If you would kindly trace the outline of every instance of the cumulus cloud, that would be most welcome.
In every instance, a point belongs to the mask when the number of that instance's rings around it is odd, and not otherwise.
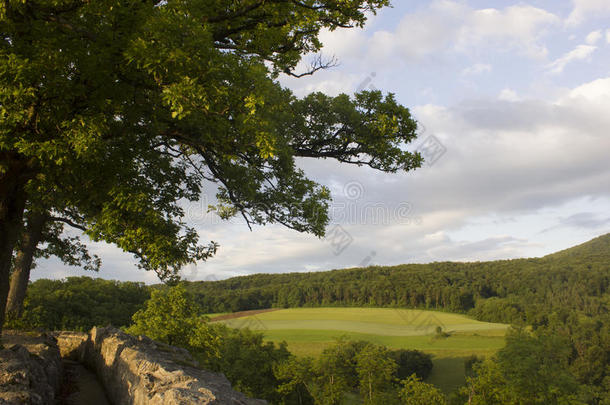
[[[475,261],[492,260],[496,258],[500,255],[506,258],[514,258],[518,256],[522,248],[531,244],[527,240],[506,235],[498,235],[475,241],[456,241],[449,237],[444,240],[443,243],[427,250],[427,254],[432,257],[452,257],[454,261]]]
[[[203,241],[214,240],[221,244],[217,257],[184,270],[192,281],[262,272],[312,271],[371,264],[392,264],[449,260],[481,260],[541,255],[582,242],[607,230],[610,205],[610,168],[606,151],[610,150],[610,114],[610,77],[596,79],[556,75],[562,72],[571,73],[570,64],[589,60],[605,37],[610,44],[610,30],[596,30],[602,26],[582,26],[568,33],[555,13],[523,4],[501,8],[478,9],[459,1],[434,1],[415,9],[411,8],[376,30],[340,30],[322,33],[325,55],[337,55],[342,67],[297,80],[282,76],[281,83],[292,88],[299,97],[315,90],[334,95],[341,92],[352,93],[361,86],[390,87],[426,129],[411,150],[432,134],[447,151],[433,165],[412,172],[391,175],[325,160],[300,159],[297,163],[312,179],[329,186],[334,198],[331,208],[332,222],[349,235],[349,244],[338,253],[331,238],[320,239],[275,226],[255,227],[251,233],[241,221],[220,222],[206,215],[207,202],[188,209],[187,222],[197,228]],[[99,276],[155,282],[154,274],[138,271],[131,257],[106,244],[95,247],[105,263]],[[45,261],[33,277],[76,275],[52,261]],[[573,22],[593,14],[592,1],[574,1]],[[547,40],[554,40],[553,49],[564,46],[572,50],[551,61],[545,59]],[[349,182],[359,182],[363,191],[357,199],[346,198],[344,187]],[[567,89],[554,84],[554,80],[580,80],[584,84]],[[427,61],[444,61],[441,78],[436,70],[425,68]],[[462,83],[476,81],[482,92],[465,92]],[[403,69],[403,62],[423,63],[413,69]],[[567,42],[569,33],[584,42]],[[531,91],[542,95],[543,99],[531,98]],[[595,56],[601,60],[604,55],[600,48]],[[213,200],[214,188],[209,188],[208,197]],[[540,70],[555,74],[539,76]],[[434,96],[435,104],[424,104]]]
[[[366,43],[366,35],[364,30],[359,28],[354,29],[339,29],[332,31],[326,29],[322,31],[319,37],[324,46],[324,53],[326,54],[335,56],[341,60],[354,57],[358,57],[361,53],[363,44]]]
[[[597,107],[600,108],[605,108],[610,102],[610,77],[593,80],[576,87],[570,91],[567,95],[557,100],[557,103],[561,105],[572,105],[574,108],[580,105],[588,109]]]
[[[547,50],[541,39],[550,27],[559,23],[560,19],[552,13],[536,7],[524,5],[511,6],[501,9],[490,8],[484,9],[476,9],[454,1],[443,0],[432,2],[428,7],[405,15],[394,30],[377,30],[369,37],[364,36],[361,31],[348,34],[338,30],[324,34],[325,51],[350,57],[357,55],[369,57],[379,61],[399,57],[408,62],[416,62],[425,58],[434,57],[446,51],[469,52],[477,47],[502,45],[498,49],[513,49],[522,54],[537,58],[546,57]]]
[[[461,103],[450,107],[427,105],[412,109],[426,127],[425,135],[434,134],[448,150],[433,166],[402,175],[387,175],[363,168],[348,167],[331,161],[302,160],[299,165],[315,180],[331,185],[335,200],[331,213],[353,240],[338,256],[333,253],[331,241],[295,234],[272,227],[249,234],[237,245],[256,247],[255,264],[249,264],[250,249],[244,247],[227,253],[223,266],[245,272],[260,271],[302,271],[356,266],[362,263],[389,264],[443,260],[484,260],[547,253],[536,240],[504,232],[508,225],[492,225],[490,231],[478,231],[468,237],[452,236],[475,218],[493,215],[500,218],[518,218],[524,215],[535,217],[542,210],[564,204],[584,196],[610,201],[610,168],[607,163],[607,152],[610,148],[610,118],[601,112],[609,103],[610,77],[578,86],[555,101],[516,99],[510,101],[489,99]],[[367,208],[379,203],[383,213],[391,212],[402,203],[409,203],[410,209],[402,221],[374,221],[371,216],[363,214]],[[342,186],[357,180],[362,186],[362,192],[357,200],[346,199]],[[273,260],[280,233],[290,254],[277,260]],[[560,223],[571,214],[549,218],[546,228]],[[596,228],[585,228],[587,232],[603,232],[603,224]],[[539,224],[533,226],[534,234],[541,229]],[[220,266],[213,259],[207,266]],[[345,218],[361,218],[356,222]],[[579,217],[570,220],[575,225]],[[552,232],[544,237],[552,238]]]
[[[610,15],[610,3],[606,0],[573,0],[573,9],[566,21],[567,26],[574,26],[582,24],[587,18],[593,15],[597,16]]]
[[[548,71],[551,73],[557,74],[562,73],[567,65],[573,62],[583,60],[590,60],[591,55],[596,51],[597,47],[592,45],[586,45],[582,44],[584,45],[579,45],[574,49],[566,53],[559,58],[547,65]]]
[[[599,110],[608,104],[610,79],[601,79],[575,88],[566,96],[553,102],[526,100],[516,102],[494,101],[490,100],[462,103],[450,108],[417,110],[419,118],[428,123],[435,123],[434,130],[445,144],[448,150],[446,158],[425,173],[429,181],[444,181],[446,192],[439,200],[479,209],[489,204],[490,210],[521,209],[533,209],[542,202],[548,203],[576,196],[580,191],[584,195],[594,193],[607,195],[610,190],[610,172],[605,155],[610,146],[610,139],[606,129],[610,127],[610,119]],[[502,189],[511,191],[503,194]]]
[[[413,108],[414,114],[426,127],[423,137],[434,135],[448,150],[434,165],[408,173],[389,175],[369,169],[342,165],[330,160],[301,159],[298,163],[314,180],[330,186],[334,199],[330,214],[348,236],[349,243],[340,252],[332,235],[324,239],[298,233],[279,226],[254,227],[252,233],[238,221],[226,222],[208,221],[198,215],[196,207],[188,211],[191,224],[197,227],[203,240],[215,240],[221,243],[218,255],[207,262],[185,270],[190,280],[220,279],[249,273],[303,271],[351,267],[366,264],[393,264],[453,260],[487,260],[545,254],[586,240],[608,229],[607,213],[610,208],[610,168],[608,161],[610,117],[606,112],[610,101],[610,77],[588,82],[574,88],[552,102],[515,97],[507,88],[504,99],[494,97],[458,103],[452,106],[426,105]],[[107,245],[96,245],[106,264],[100,274],[108,278],[133,279],[155,282],[154,274],[137,270],[129,256]],[[541,223],[542,212],[584,198],[600,201],[598,213],[589,215],[591,203],[581,203],[585,208],[559,209]],[[50,276],[62,277],[71,272],[64,268],[54,269],[55,262],[45,262],[33,277]],[[354,200],[346,195],[345,184],[358,181],[362,192]],[[547,240],[557,248],[551,250],[540,239]],[[514,226],[507,218],[518,222]]]
[[[540,42],[540,38],[545,32],[548,27],[558,23],[558,17],[548,11],[527,5],[509,6],[501,10],[492,8],[475,10],[471,10],[464,25],[460,29],[457,43],[459,48],[469,48],[486,42],[491,43],[504,43],[510,47],[514,48],[527,55],[538,58],[546,56],[547,52],[546,47]]]
[[[587,44],[591,45],[595,45],[602,37],[602,32],[601,30],[597,30],[591,32],[586,36],[585,41]]]

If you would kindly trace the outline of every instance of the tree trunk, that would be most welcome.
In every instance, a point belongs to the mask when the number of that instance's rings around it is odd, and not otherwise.
[[[10,281],[10,288],[7,303],[6,316],[8,319],[20,317],[23,310],[23,303],[25,298],[35,251],[42,237],[42,233],[48,217],[45,213],[35,212],[27,215],[27,224],[22,234],[20,247],[17,253]]]
[[[10,156],[8,158],[4,157],[1,162],[4,163],[0,177],[0,338],[2,331],[2,327],[5,320],[5,311],[9,288],[9,282],[12,254],[13,250],[21,229],[26,199],[25,186],[29,178],[32,173],[26,161]]]

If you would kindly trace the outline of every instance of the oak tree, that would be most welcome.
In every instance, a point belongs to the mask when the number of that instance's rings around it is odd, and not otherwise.
[[[25,206],[41,183],[54,201],[52,209],[67,209],[84,220],[91,238],[109,239],[125,249],[140,253],[149,268],[162,268],[169,277],[177,266],[160,264],[165,259],[164,248],[190,250],[204,258],[214,251],[196,243],[199,235],[183,223],[178,200],[197,200],[205,180],[219,184],[217,212],[223,217],[241,214],[249,224],[281,223],[296,230],[322,235],[327,221],[329,190],[307,178],[294,161],[298,158],[332,158],[348,164],[366,165],[389,173],[421,166],[420,154],[407,152],[403,146],[416,138],[416,124],[406,108],[398,104],[393,96],[372,92],[331,97],[318,93],[299,99],[277,82],[280,74],[302,76],[330,65],[318,57],[307,71],[296,70],[303,56],[320,51],[319,30],[363,26],[367,14],[388,5],[389,0],[237,0],[124,0],[2,0],[0,10],[0,325],[4,316],[11,257],[22,226]],[[167,182],[176,184],[159,197],[137,182],[145,178],[157,185],[170,172]],[[182,245],[168,246],[169,237],[155,244],[155,231],[169,228],[181,236]],[[141,207],[154,202],[169,209],[157,215]],[[140,251],[143,239],[148,251]]]

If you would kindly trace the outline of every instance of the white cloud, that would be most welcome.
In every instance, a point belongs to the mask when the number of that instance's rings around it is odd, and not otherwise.
[[[520,5],[507,7],[502,9],[475,9],[461,3],[447,0],[433,1],[428,7],[405,15],[394,30],[377,30],[367,39],[363,31],[347,34],[339,30],[324,33],[323,41],[328,47],[323,50],[330,54],[357,56],[382,63],[391,57],[394,61],[398,56],[408,62],[420,61],[425,58],[433,58],[449,51],[467,53],[479,50],[483,47],[488,46],[506,50],[515,50],[519,53],[534,58],[545,58],[547,50],[542,40],[549,28],[560,23],[560,19],[555,15],[545,10],[531,6]]]
[[[610,102],[610,78],[601,78],[581,85],[571,90],[568,95],[559,99],[557,104],[562,105],[570,105],[579,104],[585,106],[584,103],[586,103],[586,107],[590,108],[593,104],[606,109]]]
[[[586,36],[585,41],[587,44],[591,45],[595,45],[602,37],[602,32],[601,30],[597,30],[591,32]]]
[[[575,61],[582,60],[589,60],[594,51],[598,48],[592,45],[578,45],[576,48],[569,52],[547,65],[549,72],[557,74],[562,73],[565,67],[569,64]]]
[[[324,47],[323,49],[324,53],[330,56],[335,56],[340,59],[343,59],[360,56],[361,52],[361,48],[366,42],[366,36],[363,29],[355,28],[353,29],[339,29],[332,31],[325,29],[321,31],[319,38]]]
[[[498,97],[499,100],[507,101],[512,102],[520,101],[522,100],[515,91],[509,88],[504,88],[500,93]]]
[[[428,133],[434,134],[447,148],[446,154],[431,167],[404,174],[388,175],[364,168],[343,165],[327,160],[320,161],[304,160],[299,163],[314,180],[327,185],[337,183],[333,190],[335,209],[358,213],[366,203],[380,203],[389,208],[406,201],[412,204],[412,216],[421,217],[421,223],[396,223],[377,225],[367,221],[343,224],[353,238],[353,243],[336,256],[329,241],[291,231],[279,226],[255,227],[251,233],[245,225],[231,222],[212,225],[196,224],[203,240],[216,240],[221,245],[217,256],[193,269],[187,269],[187,276],[197,280],[260,272],[308,271],[356,266],[375,254],[372,262],[383,265],[450,260],[480,260],[517,257],[547,253],[588,239],[607,229],[607,221],[596,225],[590,219],[605,220],[610,209],[610,171],[606,154],[610,147],[610,117],[605,112],[610,102],[610,77],[581,84],[553,102],[538,100],[519,100],[512,89],[504,89],[505,100],[493,98],[451,106],[428,105],[412,108],[414,113],[425,125]],[[155,282],[154,274],[137,271],[130,257],[107,245],[97,245],[106,264],[99,275],[107,278],[132,279]],[[364,191],[361,199],[341,208],[341,185],[355,180],[361,183]],[[44,261],[33,277],[62,277],[69,273],[56,262]],[[539,232],[567,222],[552,232]],[[566,206],[577,199],[583,203]],[[576,216],[583,211],[595,214]]]
[[[575,26],[583,23],[590,15],[601,16],[610,14],[610,2],[607,0],[573,0],[574,7],[566,21],[567,26]]]
[[[492,66],[488,64],[484,64],[478,63],[473,65],[462,70],[462,75],[474,75],[483,73],[487,72],[491,72],[492,68]]]
[[[511,6],[501,10],[491,8],[487,9],[473,10],[469,13],[467,22],[461,27],[458,39],[458,47],[467,48],[487,42],[502,42],[511,47],[519,50],[528,56],[537,57],[545,57],[547,52],[546,47],[540,42],[540,38],[547,28],[559,22],[559,18],[548,11],[531,6],[520,5]]]
[[[607,29],[606,32],[606,40],[609,45],[610,43],[610,29]]]
[[[437,52],[448,47],[455,37],[455,33],[459,30],[460,20],[467,8],[452,2],[435,2],[426,10],[405,15],[400,22],[397,28],[393,31],[377,31],[372,37],[369,50],[374,57],[385,57],[397,54],[410,61],[417,60]]]

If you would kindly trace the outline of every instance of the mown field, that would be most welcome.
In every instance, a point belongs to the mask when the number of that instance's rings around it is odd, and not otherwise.
[[[213,321],[222,322],[231,327],[238,328],[248,328],[263,332],[267,340],[277,342],[286,341],[291,352],[301,356],[316,356],[341,336],[354,340],[364,340],[394,348],[417,349],[433,355],[434,369],[428,380],[448,393],[464,382],[464,359],[470,355],[489,356],[504,345],[504,335],[509,325],[494,323],[480,322],[458,314],[432,311],[385,308],[294,308],[262,312],[256,311],[248,311],[233,315],[212,316]],[[437,337],[436,330],[439,325],[448,337]]]

